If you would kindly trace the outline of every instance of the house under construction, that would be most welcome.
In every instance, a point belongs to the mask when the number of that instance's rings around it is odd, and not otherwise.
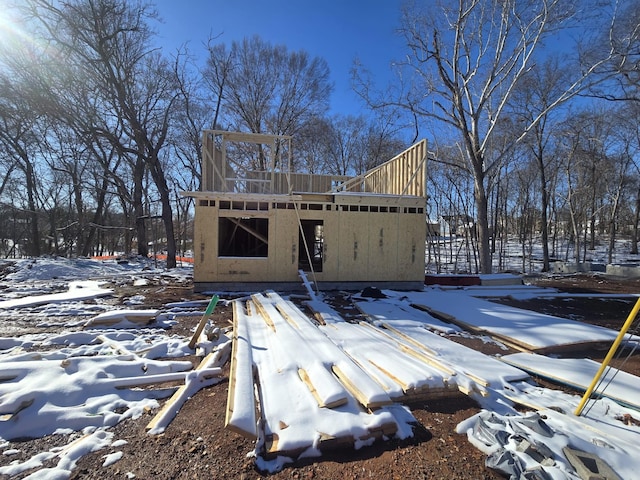
[[[357,177],[296,173],[292,171],[291,137],[208,130],[203,135],[202,191],[187,194],[195,197],[194,284],[196,291],[218,290],[297,289],[301,287],[300,270],[320,289],[355,289],[371,286],[400,289],[421,288],[424,283],[424,266],[427,144],[424,139],[387,162]],[[241,146],[252,146],[259,151],[260,161],[249,166],[233,157]]]

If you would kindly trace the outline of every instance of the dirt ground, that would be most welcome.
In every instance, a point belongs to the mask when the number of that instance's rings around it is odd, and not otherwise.
[[[126,440],[128,444],[86,455],[79,462],[71,478],[78,479],[134,478],[139,479],[312,479],[316,480],[355,479],[499,479],[504,477],[485,467],[485,456],[468,442],[466,436],[455,433],[456,424],[479,411],[476,403],[466,398],[413,404],[409,406],[419,423],[415,427],[415,436],[409,440],[380,442],[357,451],[346,448],[288,466],[276,474],[260,473],[249,453],[255,448],[252,442],[224,428],[228,382],[224,381],[198,393],[184,405],[163,435],[148,435],[144,428],[156,412],[138,419],[125,421],[111,429],[118,440]],[[516,306],[619,329],[634,305],[634,299],[627,297],[590,298],[581,296],[570,299],[554,300],[501,301]],[[576,293],[598,293],[613,294],[640,293],[640,280],[620,280],[591,275],[583,275],[576,277],[530,277],[525,282]],[[190,285],[172,288],[147,286],[137,289],[117,292],[123,297],[138,293],[153,301],[149,308],[160,307],[167,302],[206,298],[192,293]],[[62,436],[52,436],[39,439],[12,443],[11,448],[21,449],[21,458],[26,459],[38,452],[49,450],[55,445],[68,443],[69,439]],[[169,333],[189,337],[199,319],[185,316]],[[221,327],[229,327],[232,316],[231,307],[220,305],[214,313],[215,321]],[[464,344],[488,353],[496,353],[497,345],[466,338]],[[122,459],[107,467],[103,467],[104,456],[117,451],[123,451]],[[640,375],[640,357],[636,354],[623,369]],[[606,351],[578,352],[597,360],[604,357]],[[0,465],[10,460],[0,458]]]

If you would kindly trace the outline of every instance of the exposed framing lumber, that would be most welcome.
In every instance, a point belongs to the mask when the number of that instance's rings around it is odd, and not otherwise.
[[[147,431],[156,431],[160,426],[163,421],[170,421],[178,412],[187,399],[187,394],[190,393],[188,388],[189,386],[185,380],[185,383],[178,388],[174,394],[164,405],[161,409],[147,425],[146,427]],[[198,366],[194,371],[201,374],[205,372],[209,367],[210,364],[215,363],[221,353],[220,350],[216,350],[204,357]],[[206,374],[202,378],[206,378]]]
[[[409,195],[426,198],[427,161],[429,154],[427,150],[427,142],[423,139],[390,160],[370,170],[362,175],[355,177],[339,186],[334,191],[368,192],[390,194],[401,196]]]
[[[225,428],[226,428],[252,440],[256,440],[258,435],[257,426],[256,400],[254,390],[255,374],[251,352],[249,334],[246,323],[247,319],[243,312],[241,302],[237,300],[233,302],[233,327],[232,350],[229,380],[228,396],[225,417]],[[247,392],[251,392],[248,399]]]
[[[219,299],[218,295],[214,295],[211,299],[191,339],[188,345],[190,349],[194,348],[207,322],[211,316],[216,306]]]
[[[250,227],[242,223],[242,219],[234,217],[224,217],[233,223],[238,227],[241,228],[255,237],[264,243],[268,245],[268,238],[258,232]]]

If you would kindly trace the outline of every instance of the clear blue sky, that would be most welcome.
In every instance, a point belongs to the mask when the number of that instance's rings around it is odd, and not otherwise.
[[[364,66],[374,73],[378,83],[382,88],[389,79],[391,61],[400,57],[404,51],[404,42],[396,32],[399,25],[401,0],[182,0],[153,0],[163,21],[157,28],[163,47],[174,49],[186,43],[193,52],[205,54],[203,45],[210,36],[217,36],[216,42],[230,45],[232,41],[256,35],[273,44],[283,44],[291,51],[304,50],[311,55],[324,58],[330,67],[331,79],[335,86],[331,101],[331,112],[358,115],[364,107],[352,91],[350,84],[350,72],[354,58],[358,57]]]

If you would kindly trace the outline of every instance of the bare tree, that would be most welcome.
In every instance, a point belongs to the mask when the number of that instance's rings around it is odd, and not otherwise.
[[[531,0],[527,1],[501,0],[453,0],[425,6],[414,4],[404,9],[401,30],[405,37],[409,51],[406,61],[399,63],[411,84],[401,81],[393,98],[376,98],[370,80],[362,72],[355,79],[359,93],[372,105],[396,105],[403,108],[419,121],[428,117],[453,130],[459,141],[461,151],[465,152],[464,162],[458,165],[473,175],[481,272],[488,273],[492,271],[488,211],[487,176],[501,164],[501,156],[489,157],[487,153],[495,129],[518,82],[534,65],[544,40],[555,34],[573,13],[569,7],[574,3],[560,0]],[[598,58],[587,68],[575,70],[576,74],[560,93],[547,107],[528,123],[520,125],[521,133],[513,139],[514,147],[540,120],[542,115],[564,103],[586,88],[592,71],[611,57],[608,52],[603,58]]]
[[[640,0],[628,0],[621,3],[621,9],[620,14],[614,17],[610,28],[602,30],[595,39],[591,36],[583,41],[581,47],[581,53],[583,64],[589,64],[593,62],[595,57],[606,51],[611,51],[611,57],[609,61],[599,66],[596,73],[603,78],[603,83],[595,85],[590,91],[590,95],[613,101],[627,101],[640,102]]]
[[[338,175],[356,175],[364,173],[365,155],[364,139],[362,133],[366,127],[366,123],[364,117],[345,116],[347,117],[335,117],[332,122],[331,135],[328,139],[329,143],[327,146],[329,157],[330,173]]]
[[[274,46],[256,36],[239,42],[233,42],[229,50],[223,45],[209,46],[209,60],[204,75],[213,92],[214,101],[221,103],[221,108],[215,107],[214,125],[219,123],[234,130],[281,135],[296,135],[307,121],[324,113],[327,109],[332,86],[329,80],[329,69],[325,60],[318,57],[312,58],[304,51],[290,52],[283,46]],[[258,147],[256,168],[263,170],[266,166],[266,154]]]
[[[540,189],[540,224],[543,259],[542,272],[550,271],[549,241],[549,225],[550,191],[548,166],[556,161],[551,152],[558,131],[554,128],[558,111],[548,108],[561,94],[564,86],[568,80],[568,70],[563,68],[560,60],[556,57],[548,59],[537,68],[533,69],[521,78],[509,103],[509,111],[516,124],[523,125],[532,125],[523,143],[535,160],[538,168],[538,177]],[[517,135],[521,135],[521,126],[515,130]],[[540,120],[534,123],[536,117]]]
[[[37,199],[40,180],[37,169],[37,157],[40,122],[40,116],[37,112],[33,112],[15,87],[15,84],[3,75],[0,79],[0,147],[4,150],[5,156],[9,161],[6,178],[13,169],[21,173],[26,195],[26,209],[30,230],[30,241],[27,250],[28,255],[39,256],[41,252],[41,239]]]
[[[294,163],[299,170],[314,174],[330,173],[331,169],[329,160],[331,156],[329,152],[332,144],[332,137],[333,131],[330,119],[323,117],[314,117],[305,123],[298,133],[295,138]]]
[[[619,191],[622,187],[621,183],[626,173],[627,165],[620,172],[620,167],[614,159],[614,124],[609,120],[610,112],[592,109],[574,113],[564,122],[562,135],[564,147],[563,158],[563,169],[565,173],[566,191],[561,193],[565,198],[569,209],[574,245],[574,258],[577,263],[587,259],[587,250],[595,250],[596,232],[605,225],[610,225],[610,218],[602,221],[606,207],[605,203],[609,196],[608,192]]]
[[[75,73],[89,77],[97,93],[112,109],[114,123],[121,126],[126,135],[125,143],[109,129],[96,132],[109,140],[120,153],[133,158],[134,204],[137,221],[138,251],[141,255],[147,255],[146,229],[145,220],[149,214],[143,211],[142,184],[145,171],[150,173],[160,197],[162,218],[167,244],[167,268],[175,267],[176,246],[173,226],[172,197],[166,179],[161,150],[165,147],[171,118],[179,92],[173,69],[165,58],[150,47],[152,33],[148,22],[156,15],[148,5],[140,2],[130,3],[123,0],[73,0],[57,6],[44,0],[30,0],[31,13],[47,31],[52,42],[68,56]]]

